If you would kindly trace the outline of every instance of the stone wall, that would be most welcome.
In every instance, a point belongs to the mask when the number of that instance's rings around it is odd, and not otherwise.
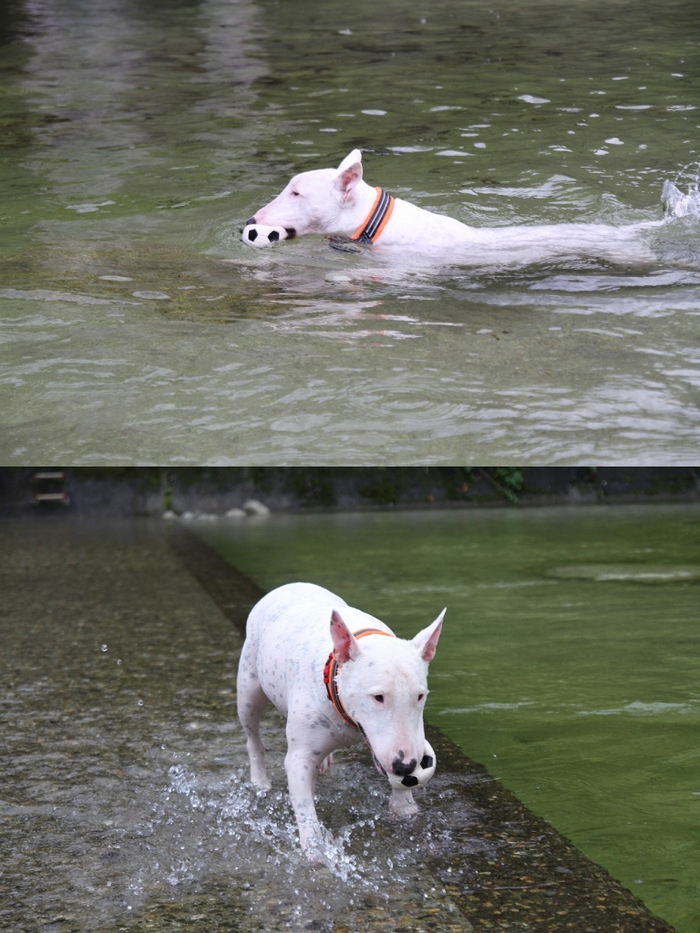
[[[0,515],[28,516],[66,510],[79,513],[119,515],[161,515],[164,511],[224,514],[229,509],[240,508],[246,500],[257,499],[274,511],[313,511],[397,508],[528,506],[642,502],[697,501],[700,497],[700,468],[690,467],[552,467],[548,468],[414,467],[361,468],[337,467],[261,467],[203,468],[127,467],[121,468],[66,468],[64,480],[34,480],[39,468],[0,468]],[[33,495],[38,489],[64,489],[68,501],[33,502]]]

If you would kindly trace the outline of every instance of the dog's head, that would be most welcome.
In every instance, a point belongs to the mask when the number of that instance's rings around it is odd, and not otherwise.
[[[328,234],[344,232],[342,221],[343,211],[352,203],[354,190],[362,179],[361,151],[356,148],[341,162],[337,169],[323,169],[304,172],[295,176],[278,196],[258,211],[248,220],[247,225],[261,224],[285,229],[288,237],[307,234]]]
[[[392,783],[408,787],[426,783],[434,771],[434,753],[426,741],[424,732],[423,713],[428,691],[427,684],[428,663],[434,658],[445,610],[439,617],[410,641],[391,637],[371,637],[356,639],[337,611],[332,612],[330,624],[334,658],[340,666],[337,680],[339,693],[345,710],[357,725],[371,748],[376,766]]]

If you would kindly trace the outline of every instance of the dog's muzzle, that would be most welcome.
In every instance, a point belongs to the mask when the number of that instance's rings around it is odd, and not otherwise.
[[[411,788],[425,785],[432,777],[436,768],[436,755],[430,743],[426,739],[424,754],[419,764],[414,768],[410,774],[405,774],[385,773],[392,787],[396,787]]]

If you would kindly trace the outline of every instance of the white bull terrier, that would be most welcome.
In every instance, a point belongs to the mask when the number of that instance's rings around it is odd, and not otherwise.
[[[363,179],[362,153],[356,148],[340,164],[337,169],[323,169],[305,172],[295,176],[278,196],[249,219],[243,234],[244,241],[254,245],[267,245],[278,240],[306,234],[321,234],[335,236],[362,246],[371,246],[381,238],[382,245],[403,246],[436,241],[453,243],[473,240],[475,232],[455,219],[430,212],[367,184]]]
[[[364,741],[370,746],[377,769],[389,779],[392,790],[389,808],[399,817],[417,812],[410,788],[426,783],[435,771],[435,753],[424,736],[423,711],[426,699],[428,664],[434,657],[445,611],[429,626],[409,641],[397,638],[383,622],[349,605],[329,591],[313,584],[293,583],[275,589],[258,602],[250,613],[237,678],[238,714],[247,738],[252,783],[262,790],[271,787],[266,771],[264,747],[259,734],[260,718],[269,699],[286,718],[287,751],[285,765],[290,795],[298,825],[301,848],[312,860],[322,861],[323,832],[315,811],[314,796],[317,775],[331,767],[333,751]]]
[[[619,227],[602,224],[577,223],[513,226],[487,229],[471,227],[451,217],[428,211],[367,184],[363,179],[362,153],[356,148],[334,169],[311,170],[294,176],[281,193],[249,219],[242,233],[243,242],[255,246],[269,246],[279,241],[307,234],[329,235],[333,247],[354,251],[377,245],[385,252],[408,251],[415,261],[418,255],[455,259],[462,263],[480,264],[490,262],[524,264],[562,257],[592,256],[613,261],[649,261],[653,255],[638,234],[659,225],[655,221]]]

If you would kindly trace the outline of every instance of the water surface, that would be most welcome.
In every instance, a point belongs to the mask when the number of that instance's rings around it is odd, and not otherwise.
[[[444,633],[432,668],[426,716],[460,744],[466,755],[483,763],[524,801],[683,933],[694,933],[700,923],[698,882],[700,795],[696,733],[700,722],[700,647],[697,627],[698,581],[700,574],[700,511],[686,505],[537,510],[469,511],[276,517],[264,524],[196,525],[198,532],[264,588],[302,579],[330,587],[349,602],[385,620],[399,635],[412,636],[448,605]]]
[[[474,226],[504,230],[515,224],[610,223],[618,227],[663,221],[660,192],[670,178],[686,193],[697,181],[699,23],[692,4],[637,2],[476,2],[319,4],[208,0],[147,4],[43,1],[8,7],[2,19],[0,183],[4,191],[0,245],[0,457],[4,463],[202,463],[689,462],[697,455],[700,427],[698,230],[693,211],[644,234],[643,249],[607,262],[578,252],[552,261],[535,249],[525,262],[497,253],[478,263],[427,269],[334,252],[320,237],[286,242],[268,251],[248,249],[238,240],[243,222],[300,170],[336,165],[353,146],[363,148],[368,180],[429,209],[446,212]]]

